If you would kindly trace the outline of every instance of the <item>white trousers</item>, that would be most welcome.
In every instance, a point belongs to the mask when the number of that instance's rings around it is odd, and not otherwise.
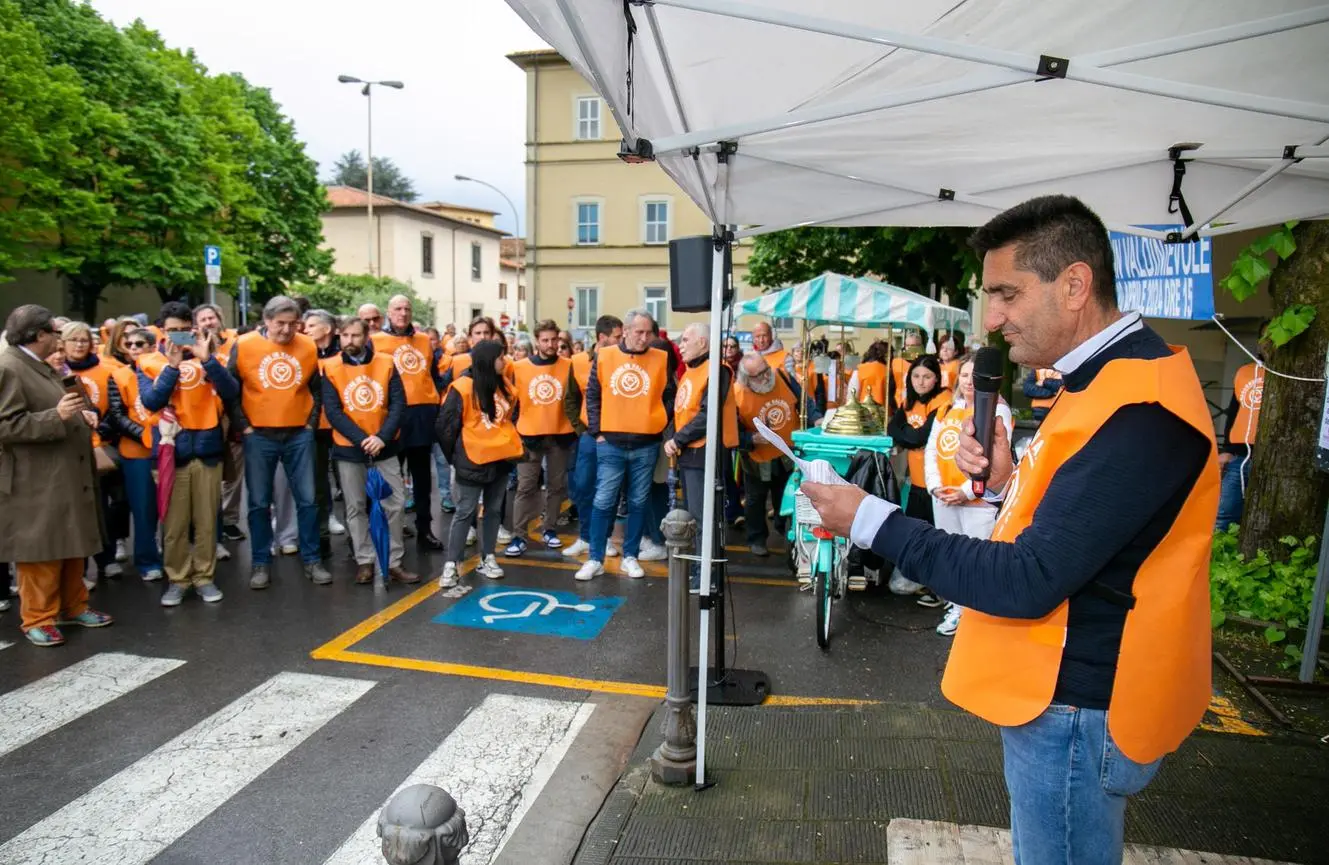
[[[998,512],[996,507],[985,504],[981,505],[975,504],[957,506],[947,505],[934,498],[933,502],[934,516],[934,524],[937,529],[950,533],[981,539],[989,539],[995,524]]]

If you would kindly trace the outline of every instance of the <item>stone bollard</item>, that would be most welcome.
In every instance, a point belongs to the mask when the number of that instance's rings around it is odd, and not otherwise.
[[[675,509],[667,515],[661,526],[669,553],[667,651],[667,676],[666,713],[664,721],[664,741],[651,757],[652,776],[659,782],[674,785],[693,784],[696,772],[696,728],[695,711],[690,695],[688,676],[689,659],[688,616],[689,575],[693,562],[687,556],[695,556],[698,525],[687,510]]]
[[[469,841],[464,812],[447,792],[433,785],[417,784],[403,789],[393,796],[380,812],[376,832],[382,840],[383,857],[391,865],[457,865],[462,850]]]

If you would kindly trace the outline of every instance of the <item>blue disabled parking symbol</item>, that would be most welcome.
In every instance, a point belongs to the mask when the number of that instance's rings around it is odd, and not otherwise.
[[[624,599],[620,597],[584,598],[570,592],[527,589],[507,585],[482,587],[468,594],[447,610],[434,618],[434,622],[455,626],[588,640],[596,638],[607,624]]]

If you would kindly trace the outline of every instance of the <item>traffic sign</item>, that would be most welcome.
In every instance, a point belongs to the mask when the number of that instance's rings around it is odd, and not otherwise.
[[[505,329],[509,327],[511,323],[511,318],[506,312],[501,314],[499,321],[500,327]]]
[[[600,634],[624,599],[620,597],[584,598],[572,592],[527,589],[511,586],[485,586],[472,592],[435,618],[433,622],[461,627],[503,631],[586,640],[594,639]]]
[[[204,245],[204,259],[206,279],[210,285],[215,285],[219,283],[221,279],[221,251],[219,246],[215,245]]]

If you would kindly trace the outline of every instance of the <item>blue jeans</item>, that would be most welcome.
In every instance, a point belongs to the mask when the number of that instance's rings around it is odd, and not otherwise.
[[[641,539],[650,510],[649,502],[654,472],[660,446],[655,444],[625,450],[607,441],[596,443],[597,474],[593,510],[589,559],[603,562],[610,529],[616,515],[619,493],[626,477],[629,514],[624,535],[623,556],[634,558],[638,555]]]
[[[589,544],[591,539],[591,531],[597,476],[597,442],[588,432],[580,436],[574,457],[575,462],[569,474],[569,495],[578,510],[579,538]]]
[[[133,523],[133,561],[135,568],[141,575],[151,570],[159,570],[163,567],[161,554],[157,544],[158,517],[157,502],[157,488],[152,473],[154,460],[150,458],[133,459],[123,458],[120,466]]]
[[[439,445],[435,443],[432,448],[433,459],[437,481],[437,485],[441,502],[447,502],[451,500],[451,469],[446,460]]]
[[[303,562],[307,564],[320,562],[318,512],[314,489],[314,430],[304,429],[285,441],[269,438],[257,432],[244,438],[245,476],[249,505],[248,515],[252,563],[256,566],[270,564],[273,535],[271,515],[275,471],[279,463],[284,467],[292,496],[296,503],[300,553]]]
[[[1140,792],[1156,774],[1161,761],[1141,765],[1127,758],[1116,746],[1107,730],[1107,711],[1082,709],[1054,703],[1041,716],[1022,726],[1001,728],[1006,781],[1011,800],[1012,836],[1016,865],[1110,865],[1120,865],[1123,857],[1124,817],[1127,797]]]
[[[1215,527],[1217,532],[1226,532],[1231,525],[1240,523],[1244,509],[1244,489],[1249,487],[1250,467],[1254,459],[1246,460],[1244,455],[1236,457],[1222,468],[1219,503]]]

